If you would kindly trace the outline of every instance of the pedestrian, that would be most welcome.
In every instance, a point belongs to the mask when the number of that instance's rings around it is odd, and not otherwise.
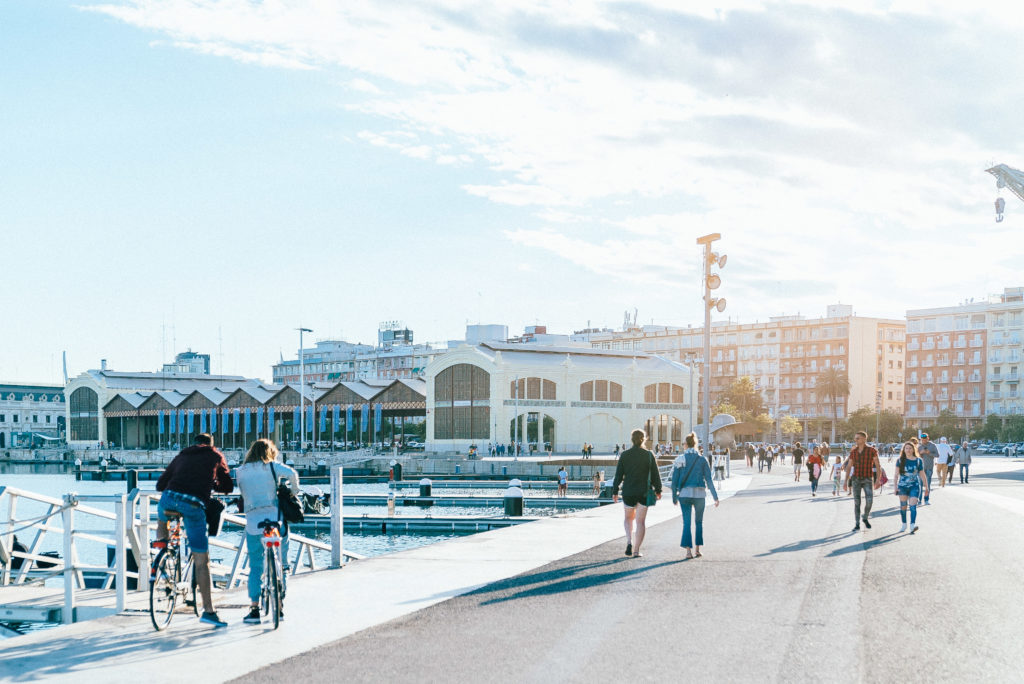
[[[961,484],[965,484],[969,483],[969,467],[972,461],[969,446],[966,442],[961,447],[961,449],[958,455],[959,471]]]
[[[298,495],[300,491],[297,472],[289,466],[277,461],[279,451],[270,439],[258,439],[250,446],[243,463],[236,471],[236,479],[244,503],[246,523],[245,528],[245,540],[248,556],[249,571],[248,576],[248,594],[250,601],[249,613],[242,621],[248,624],[261,624],[259,601],[262,590],[262,572],[265,550],[263,542],[263,531],[259,526],[264,520],[282,523],[278,501],[278,482],[283,479],[292,493]],[[287,526],[282,525],[281,552],[284,579],[288,574],[288,548],[289,538]]]
[[[831,467],[830,476],[833,482],[833,496],[837,496],[839,493],[841,485],[842,471],[842,465],[840,456],[838,454],[834,457],[834,461]]]
[[[956,470],[957,460],[958,459],[957,452],[959,448],[955,450],[951,448],[948,455],[946,473],[947,471],[947,484],[951,484]],[[966,441],[962,447],[966,449]]]
[[[567,490],[568,474],[563,465],[560,467],[557,473],[557,483],[558,481],[557,498],[564,498],[567,494]]]
[[[714,475],[716,480],[723,482],[725,478],[726,465],[729,458],[729,452],[727,448],[715,455]]]
[[[948,444],[947,437],[940,437],[939,444],[935,445],[938,453],[938,456],[935,463],[935,468],[939,478],[940,487],[944,487],[946,483],[949,459],[953,451],[952,447]]]
[[[819,447],[815,447],[807,460],[812,497],[815,497],[818,487],[818,483],[823,470],[824,462],[821,455]]]
[[[616,444],[614,448],[614,454],[615,458],[618,458],[620,452],[620,448],[618,444]]]
[[[764,445],[760,445],[758,448],[758,466],[759,472],[763,472],[764,468],[767,463],[767,451]]]
[[[867,433],[863,431],[858,431],[855,436],[855,445],[850,454],[845,467],[848,474],[848,481],[853,493],[855,509],[855,526],[852,531],[860,530],[862,520],[866,528],[871,529],[869,518],[873,500],[873,490],[875,486],[875,480],[881,471],[877,450],[867,444]],[[861,500],[863,494],[865,501],[863,516],[861,516]]]
[[[754,458],[756,454],[753,444],[748,442],[746,446],[745,452],[747,465],[750,469],[753,467]]]
[[[704,543],[703,536],[703,516],[706,498],[705,486],[710,490],[716,508],[719,504],[719,498],[713,482],[711,470],[705,458],[701,457],[696,448],[697,440],[696,434],[691,432],[685,439],[686,450],[673,461],[672,482],[672,497],[674,505],[679,504],[682,511],[683,525],[681,545],[686,551],[686,559],[702,556],[700,548]],[[695,536],[691,532],[691,519],[695,527]]]
[[[645,521],[648,507],[655,504],[657,500],[661,498],[662,484],[654,454],[641,446],[646,438],[644,431],[636,428],[631,434],[632,448],[623,451],[617,465],[612,487],[612,500],[617,503],[620,484],[622,488],[622,494],[624,509],[624,525],[626,536],[625,556],[642,557],[641,547],[645,534]]]
[[[804,451],[801,446],[801,442],[796,442],[793,452],[793,465],[796,483],[800,481],[800,476],[803,465],[803,461]]]
[[[600,495],[601,486],[603,479],[603,475],[601,471],[595,470],[593,474],[593,493],[596,497]]]
[[[929,495],[935,463],[939,457],[939,453],[936,444],[931,442],[927,433],[921,433],[920,438],[920,442],[917,447],[919,456],[922,458],[924,464],[925,472],[928,481],[929,489],[925,494],[924,501],[924,505],[930,505]]]
[[[929,485],[925,478],[924,467],[924,461],[919,455],[915,446],[909,440],[902,447],[897,469],[898,475],[895,487],[900,503],[900,514],[902,523],[899,531],[904,532],[907,528],[907,509],[909,503],[911,534],[914,534],[919,528],[916,521],[917,515],[917,509],[922,489],[927,497]]]

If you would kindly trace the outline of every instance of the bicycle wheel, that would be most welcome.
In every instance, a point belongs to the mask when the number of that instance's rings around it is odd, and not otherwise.
[[[171,622],[177,599],[177,586],[179,579],[179,568],[176,555],[165,548],[160,551],[154,561],[150,587],[150,614],[152,623],[157,631],[163,630]]]
[[[275,629],[279,627],[281,608],[280,580],[278,571],[277,552],[273,547],[267,548],[267,573],[264,577],[268,591],[269,612]]]

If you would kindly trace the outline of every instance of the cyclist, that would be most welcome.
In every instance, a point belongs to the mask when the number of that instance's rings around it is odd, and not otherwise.
[[[165,545],[168,537],[167,510],[180,513],[194,561],[196,583],[204,606],[200,621],[220,628],[228,625],[216,614],[212,599],[212,583],[209,568],[209,548],[208,531],[205,508],[213,490],[226,494],[233,492],[233,483],[223,454],[213,446],[213,437],[205,433],[197,435],[194,445],[183,449],[170,463],[157,482],[156,490],[162,492],[158,507],[157,538],[155,546]]]
[[[243,463],[235,472],[244,503],[246,522],[246,540],[249,564],[248,592],[251,603],[250,610],[243,622],[250,624],[261,624],[259,601],[262,590],[262,571],[264,559],[263,531],[257,526],[265,520],[281,522],[277,493],[279,478],[285,478],[288,487],[295,495],[299,494],[299,482],[297,472],[288,466],[276,461],[279,451],[270,439],[258,439],[250,446]],[[287,527],[282,524],[281,556],[285,577],[288,569],[288,544]]]

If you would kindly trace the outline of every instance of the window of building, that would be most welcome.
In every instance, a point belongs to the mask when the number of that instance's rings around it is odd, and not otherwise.
[[[434,439],[487,439],[490,435],[490,373],[472,364],[458,364],[441,371],[435,378],[435,398]]]
[[[597,380],[581,383],[580,388],[580,401],[601,401],[622,402],[622,386],[618,383],[606,380]]]
[[[646,386],[644,392],[644,399],[645,403],[682,403],[685,401],[683,388],[677,385],[669,383],[657,383]]]
[[[510,382],[510,391],[509,398],[555,400],[556,398],[556,384],[552,381],[535,377],[521,378],[518,381],[518,390],[516,381]]]

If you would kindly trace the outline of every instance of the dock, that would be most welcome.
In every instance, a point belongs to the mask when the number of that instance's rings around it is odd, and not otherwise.
[[[505,499],[501,496],[433,496],[425,497],[408,495],[395,497],[395,507],[417,506],[426,507],[437,505],[463,507],[502,507]],[[591,508],[611,504],[611,498],[560,497],[524,497],[524,507],[549,507],[571,509]],[[389,495],[343,495],[343,505],[372,506],[387,506]]]
[[[365,515],[343,517],[343,530],[347,532],[384,533],[440,533],[445,532],[466,533],[486,531],[504,528],[543,519],[542,517],[474,516],[443,517],[421,516],[374,516]],[[290,524],[289,528],[305,533],[326,533],[330,531],[331,516],[307,515],[304,522]]]

